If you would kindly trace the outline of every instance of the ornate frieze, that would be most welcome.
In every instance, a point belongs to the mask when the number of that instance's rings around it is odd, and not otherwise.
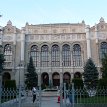
[[[27,41],[71,41],[75,40],[80,41],[86,39],[85,34],[59,34],[45,35],[41,35],[37,34],[39,35],[27,35],[27,39],[28,37]]]
[[[13,35],[3,35],[3,41],[8,41],[9,42],[14,41]]]

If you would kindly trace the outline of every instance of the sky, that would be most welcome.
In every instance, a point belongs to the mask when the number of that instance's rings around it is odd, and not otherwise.
[[[107,23],[107,0],[1,0],[0,3],[0,13],[2,16],[0,19],[0,26],[5,26],[9,20],[11,20],[13,25],[19,28],[24,27],[26,23],[27,22],[34,25],[37,24],[63,23],[81,23],[83,19],[84,20],[86,24],[92,26],[96,24],[94,23],[98,23],[100,18],[103,17]]]

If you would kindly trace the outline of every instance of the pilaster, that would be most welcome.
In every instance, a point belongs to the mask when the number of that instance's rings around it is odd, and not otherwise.
[[[49,85],[53,85],[52,76],[52,72],[50,68],[49,77]]]
[[[39,68],[38,73],[38,86],[41,86],[41,72]]]
[[[90,38],[90,26],[88,24],[85,29],[86,33],[87,46],[87,57],[88,59],[91,58],[91,45],[90,41],[91,43]]]
[[[98,43],[98,34],[97,23],[95,26],[95,33],[96,43]]]
[[[63,73],[61,68],[60,73],[60,86],[63,82]]]
[[[25,44],[25,33],[24,29],[22,29],[21,36],[21,61],[24,61],[24,52],[25,48],[24,50]]]

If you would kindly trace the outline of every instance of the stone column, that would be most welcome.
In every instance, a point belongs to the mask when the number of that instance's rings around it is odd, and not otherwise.
[[[61,69],[60,72],[60,86],[63,82],[63,73]]]
[[[98,43],[98,34],[97,23],[95,26],[95,33],[96,43]]]
[[[50,69],[49,76],[49,85],[53,86],[52,75],[52,71]]]
[[[38,74],[38,86],[41,86],[41,74],[39,69]]]
[[[13,36],[13,63],[12,61],[14,69],[12,70],[15,74],[16,70],[16,31]]]
[[[18,86],[21,85],[19,86],[24,86],[24,77],[25,79],[24,74],[24,67],[22,66],[18,66],[17,69],[17,71],[15,75],[16,85]]]
[[[74,73],[71,73],[71,81],[74,77]]]
[[[90,38],[90,34],[89,29],[90,31],[90,27],[91,26],[87,25],[85,31],[86,31],[86,35],[87,45],[87,57],[88,59],[91,58],[91,47]]]
[[[20,85],[23,86],[24,86],[24,80],[25,82],[24,77],[25,79],[24,72],[24,67],[23,66],[19,68],[20,70],[19,69],[20,75]]]
[[[24,61],[24,52],[25,48],[24,50],[25,42],[25,33],[24,29],[22,29],[21,36],[21,61]]]

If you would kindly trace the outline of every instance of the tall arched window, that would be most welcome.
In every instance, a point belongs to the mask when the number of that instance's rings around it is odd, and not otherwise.
[[[41,66],[44,67],[48,67],[49,65],[49,49],[48,45],[43,45],[41,48]]]
[[[75,44],[73,47],[73,54],[72,52],[73,57],[72,55],[73,64],[74,68],[76,66],[82,66],[82,62],[81,53],[81,48],[79,44]]]
[[[39,53],[38,46],[37,45],[33,45],[31,48],[30,52],[30,56],[31,56],[33,60],[33,65],[34,63],[35,67],[37,67],[39,63]]]
[[[100,46],[100,57],[101,59],[104,58],[104,54],[106,54],[107,52],[107,43],[106,42],[102,42]]]
[[[5,62],[4,66],[5,64],[5,67],[12,67],[12,49],[10,44],[6,44],[4,47],[4,52]]]
[[[68,44],[64,44],[62,48],[62,56],[63,66],[67,66],[65,67],[71,66],[71,59],[70,46]]]
[[[52,67],[59,67],[60,65],[60,50],[59,46],[55,44],[55,45],[52,46],[51,51],[51,63]]]

